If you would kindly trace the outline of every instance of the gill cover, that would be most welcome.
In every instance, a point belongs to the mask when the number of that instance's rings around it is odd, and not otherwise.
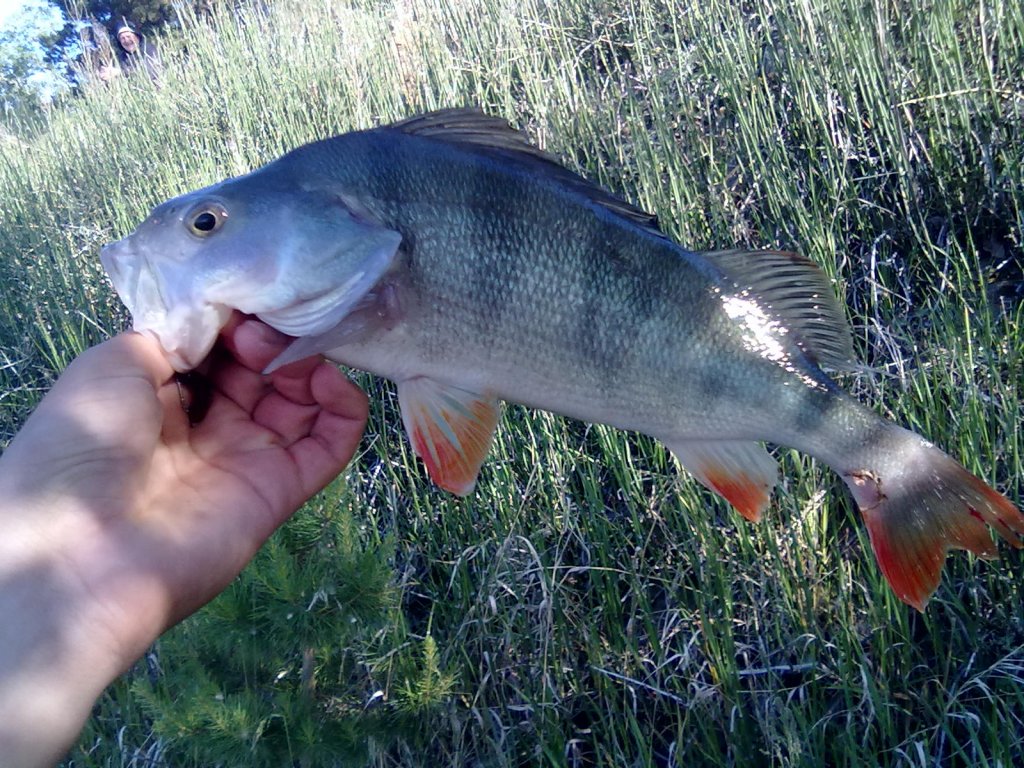
[[[320,333],[337,324],[389,268],[401,243],[401,235],[380,223],[359,203],[329,191],[305,189],[273,164],[257,171],[169,201],[157,207],[133,234],[104,248],[100,258],[114,286],[132,315],[134,330],[154,334],[178,371],[193,369],[208,353],[233,309],[254,315],[286,334],[300,336]]]

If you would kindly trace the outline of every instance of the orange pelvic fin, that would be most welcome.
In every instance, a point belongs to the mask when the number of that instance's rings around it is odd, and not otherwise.
[[[415,452],[424,462],[431,478],[439,487],[461,496],[468,495],[474,488],[479,470],[489,450],[499,415],[499,404],[495,398],[471,392],[423,377],[415,377],[398,383],[398,393],[403,422]]]
[[[684,442],[672,444],[669,448],[683,466],[705,486],[724,497],[748,520],[757,522],[770,502],[771,493],[778,479],[778,465],[760,443],[719,441],[721,442]]]
[[[990,525],[1015,548],[1024,547],[1024,516],[1008,499],[991,488],[937,448],[915,435],[915,442],[902,451],[903,464],[889,475],[865,469],[844,472],[843,477],[852,493],[865,521],[874,553],[884,575],[897,596],[906,603],[922,611],[939,583],[946,554],[949,549],[966,549],[983,558],[995,558],[999,552],[988,531]]]

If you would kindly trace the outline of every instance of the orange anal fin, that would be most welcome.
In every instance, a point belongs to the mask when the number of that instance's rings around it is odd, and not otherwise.
[[[728,500],[737,511],[750,522],[759,522],[764,511],[770,502],[771,489],[767,489],[755,480],[745,475],[719,477],[710,473],[709,478],[710,488]]]
[[[869,470],[853,470],[842,475],[852,492],[865,521],[874,553],[883,574],[897,596],[921,612],[940,582],[942,569],[948,549],[966,549],[983,558],[995,558],[999,552],[988,530],[989,524],[1017,549],[1024,545],[1024,516],[1011,502],[936,448],[918,437],[917,444],[903,450],[903,465],[889,477]]]
[[[439,487],[461,496],[468,495],[474,488],[479,470],[490,448],[499,415],[499,403],[494,397],[479,394],[441,383],[425,377],[418,377],[398,382],[398,394],[403,421],[412,446],[425,465],[431,478]]]
[[[721,495],[747,519],[753,522],[758,522],[770,502],[771,493],[778,479],[778,465],[760,443],[736,442],[681,442],[669,446],[680,463],[706,487]]]

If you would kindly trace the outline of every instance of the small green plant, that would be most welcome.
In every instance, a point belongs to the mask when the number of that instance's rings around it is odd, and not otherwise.
[[[384,747],[403,735],[410,739],[451,695],[454,679],[441,673],[433,638],[425,638],[421,660],[414,641],[407,640],[393,577],[393,545],[386,539],[365,547],[359,543],[358,526],[349,510],[353,499],[340,482],[304,508],[271,539],[244,573],[203,611],[164,636],[150,658],[159,662],[160,672],[150,676],[137,669],[130,690],[167,760],[176,765],[271,766],[289,765],[362,764],[371,746]],[[412,670],[413,677],[399,677]]]
[[[420,716],[435,711],[439,702],[445,701],[453,694],[456,677],[442,670],[436,642],[430,634],[422,640],[422,659],[418,669],[412,670],[410,676],[405,678],[397,690],[396,705],[402,711],[415,716]]]

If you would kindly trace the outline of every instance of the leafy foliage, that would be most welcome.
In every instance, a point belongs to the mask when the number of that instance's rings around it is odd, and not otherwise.
[[[62,80],[62,73],[48,54],[56,45],[64,29],[64,20],[52,5],[44,0],[32,0],[23,4],[0,28],[0,109],[7,113],[30,112],[36,111],[66,87]]]
[[[107,25],[112,35],[118,26],[125,19],[141,32],[146,33],[176,19],[175,4],[172,0],[54,0],[55,4],[60,7],[67,17],[73,19],[83,19],[94,18]]]
[[[414,740],[422,721],[451,695],[452,678],[441,672],[433,638],[424,639],[422,664],[418,643],[407,636],[398,607],[392,569],[393,545],[388,539],[363,548],[350,508],[353,500],[340,480],[292,519],[260,552],[249,569],[203,611],[161,639],[154,655],[165,672],[154,681],[138,672],[131,688],[168,758],[176,765],[256,766],[362,764],[371,745],[384,746],[401,735]]]

